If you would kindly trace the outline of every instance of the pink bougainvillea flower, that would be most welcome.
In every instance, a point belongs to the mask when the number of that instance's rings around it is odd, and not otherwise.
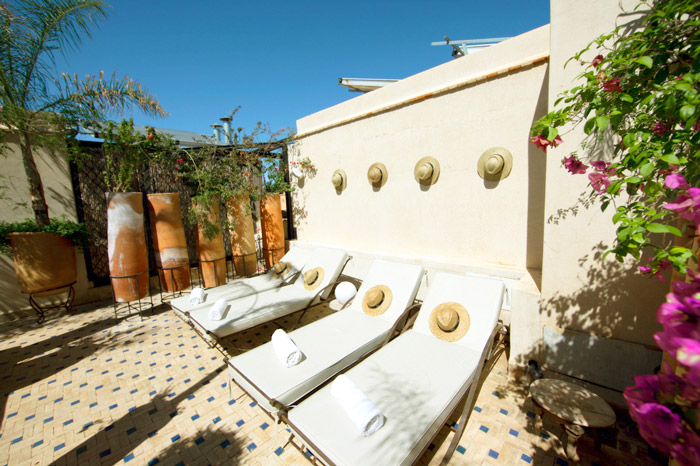
[[[547,146],[556,147],[563,142],[560,136],[558,135],[550,142],[543,133],[539,135],[535,136],[529,138],[530,142],[534,143],[536,146],[546,153]]]
[[[674,342],[678,345],[676,352],[676,358],[678,362],[687,368],[687,372],[684,376],[688,381],[697,388],[700,388],[700,340],[687,338],[685,339],[678,339]]]
[[[674,413],[666,406],[656,403],[647,403],[640,406],[637,410],[637,420],[640,429],[640,433],[649,444],[663,452],[669,455],[671,446],[677,439],[682,430],[681,419],[679,415]]]
[[[690,221],[697,225],[700,224],[700,188],[694,188],[692,187],[688,189],[688,194],[679,196],[676,200],[676,202],[664,204],[662,207],[666,209],[676,211],[680,217]]]
[[[573,154],[568,157],[564,158],[563,161],[565,168],[572,174],[585,174],[588,167]]]
[[[607,81],[603,84],[603,88],[608,92],[623,92],[621,88],[620,87],[620,79],[618,78],[612,78]]]
[[[663,136],[669,132],[670,131],[668,127],[663,123],[659,121],[657,121],[652,125],[652,129],[654,133],[658,136]]]
[[[641,375],[634,377],[635,385],[628,387],[624,390],[624,397],[629,405],[636,408],[646,403],[655,402],[655,394],[660,391],[660,385],[657,375]]]
[[[652,272],[652,268],[647,266],[638,266],[638,269],[641,273],[646,274],[650,273]]]
[[[536,146],[544,152],[546,152],[546,150],[547,146],[551,144],[549,140],[542,134],[539,134],[541,135],[531,137],[530,142],[534,143]]]
[[[605,58],[601,55],[598,55],[593,59],[591,63],[592,65],[593,66],[597,68],[602,62],[604,59]]]
[[[700,130],[700,119],[698,119],[694,124],[692,127],[692,130],[698,132],[696,131]]]
[[[679,464],[683,466],[696,466],[700,464],[700,437],[687,429],[684,429],[684,434],[683,436],[684,442],[674,444],[671,449],[671,456],[678,461]]]
[[[664,184],[665,186],[672,189],[689,189],[690,187],[686,181],[683,175],[675,173],[672,173],[665,177]]]
[[[611,183],[605,174],[596,172],[590,173],[588,175],[592,187],[596,192],[601,193],[605,192]]]

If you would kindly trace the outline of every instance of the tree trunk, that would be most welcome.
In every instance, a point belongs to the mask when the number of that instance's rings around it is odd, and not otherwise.
[[[35,216],[35,220],[38,226],[45,226],[49,224],[48,206],[47,206],[41,178],[32,153],[30,135],[26,131],[20,135],[20,142],[23,164],[29,185],[30,195]]]

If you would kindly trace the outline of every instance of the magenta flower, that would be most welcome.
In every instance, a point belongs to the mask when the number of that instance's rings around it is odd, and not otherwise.
[[[641,273],[646,274],[650,273],[652,272],[652,268],[647,266],[638,266],[638,269]]]
[[[623,92],[621,88],[620,87],[620,79],[618,78],[612,78],[603,84],[603,88],[608,92]]]
[[[681,431],[681,419],[679,415],[674,413],[666,406],[656,403],[647,403],[640,406],[637,411],[635,420],[638,422],[641,434],[648,443],[666,454],[670,453],[671,444],[675,442]]]
[[[698,132],[696,131],[700,130],[700,119],[698,119],[694,124],[692,127],[692,130]]]
[[[604,59],[605,58],[601,55],[598,55],[593,59],[591,63],[592,65],[593,66],[597,68],[601,64]]]
[[[669,132],[670,131],[668,127],[663,123],[659,121],[657,121],[652,125],[652,129],[654,133],[658,136],[663,136]]]
[[[656,402],[655,394],[660,391],[660,386],[658,376],[654,375],[642,375],[634,377],[635,385],[628,387],[624,390],[624,397],[630,407],[636,408],[646,403]]]
[[[675,173],[671,173],[665,178],[664,183],[665,186],[672,189],[689,189],[690,187],[683,176],[683,175]]]
[[[700,226],[700,188],[694,188],[692,187],[688,189],[688,194],[679,196],[674,203],[668,203],[661,206],[666,209],[676,211],[680,217],[690,221]]]
[[[570,157],[564,158],[563,162],[566,169],[572,174],[582,174],[586,173],[588,166],[582,162],[572,154]]]
[[[605,192],[611,183],[605,174],[596,172],[590,173],[588,175],[592,187],[596,192],[601,193]]]
[[[700,437],[696,434],[686,430],[686,435],[683,436],[685,442],[674,444],[671,449],[671,456],[677,460],[682,466],[695,466],[700,465]]]

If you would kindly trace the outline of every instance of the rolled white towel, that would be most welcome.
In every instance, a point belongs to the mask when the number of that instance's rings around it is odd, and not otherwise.
[[[196,305],[202,303],[206,295],[205,291],[201,288],[197,287],[192,290],[192,291],[189,297],[189,303],[192,305]]]
[[[384,424],[386,419],[379,409],[366,396],[346,375],[338,375],[331,385],[331,393],[339,402],[345,411],[364,436],[369,436],[381,428]]]
[[[281,362],[287,367],[291,367],[297,364],[301,361],[303,355],[301,351],[289,337],[283,329],[276,329],[272,336],[271,342],[276,355]]]
[[[210,310],[208,314],[209,320],[222,320],[224,312],[228,305],[227,300],[222,298],[217,301]]]

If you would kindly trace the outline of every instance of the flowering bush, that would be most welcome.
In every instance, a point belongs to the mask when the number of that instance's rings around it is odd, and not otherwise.
[[[637,11],[647,10],[641,19],[598,38],[572,59],[584,66],[580,84],[565,93],[556,101],[554,110],[533,125],[531,142],[544,151],[564,142],[559,130],[568,125],[582,124],[588,138],[581,147],[587,152],[581,157],[575,152],[563,158],[563,165],[573,175],[587,174],[592,196],[600,202],[602,211],[614,206],[613,222],[618,226],[612,252],[620,262],[630,255],[639,261],[644,253],[649,255],[649,261],[638,266],[639,270],[663,280],[661,271],[673,267],[683,273],[696,258],[691,249],[674,244],[673,236],[696,239],[700,216],[700,54],[700,4],[695,0],[650,0],[641,2]],[[690,283],[673,282],[673,291],[658,311],[658,319],[665,329],[654,336],[657,344],[671,357],[658,374],[635,377],[635,385],[625,390],[625,398],[644,438],[652,445],[685,465],[700,465],[700,273],[688,273]],[[612,141],[612,157],[600,160],[600,150],[586,151]],[[601,52],[591,60],[583,58]]]
[[[656,334],[655,339],[659,346],[678,362],[678,369],[674,371],[668,364],[664,364],[661,373],[654,375],[644,375],[635,377],[635,385],[626,389],[624,395],[630,408],[631,417],[639,424],[640,432],[650,445],[675,458],[683,465],[696,465],[700,464],[700,364],[700,274],[689,273],[690,283],[680,282],[673,282],[673,292],[667,296],[667,302],[661,305],[658,311],[658,319],[664,326],[663,331]]]
[[[564,167],[573,174],[587,174],[593,196],[599,199],[603,211],[612,206],[616,209],[612,218],[617,227],[617,237],[611,251],[620,261],[628,255],[639,260],[644,253],[649,253],[653,259],[640,270],[656,273],[668,264],[683,272],[695,257],[688,248],[675,246],[671,237],[659,237],[658,233],[680,236],[696,236],[695,225],[700,217],[700,169],[697,162],[700,152],[700,6],[692,0],[643,1],[637,9],[649,9],[637,28],[622,26],[611,33],[601,36],[573,58],[584,66],[580,84],[560,96],[555,105],[556,109],[535,123],[532,129],[532,142],[544,151],[561,143],[560,129],[567,125],[581,123],[589,138],[584,149],[605,141],[613,141],[613,157],[609,160],[590,160],[595,156],[571,154],[563,159]],[[592,55],[592,47],[601,53],[590,61],[583,58]],[[679,226],[678,218],[688,221]]]

